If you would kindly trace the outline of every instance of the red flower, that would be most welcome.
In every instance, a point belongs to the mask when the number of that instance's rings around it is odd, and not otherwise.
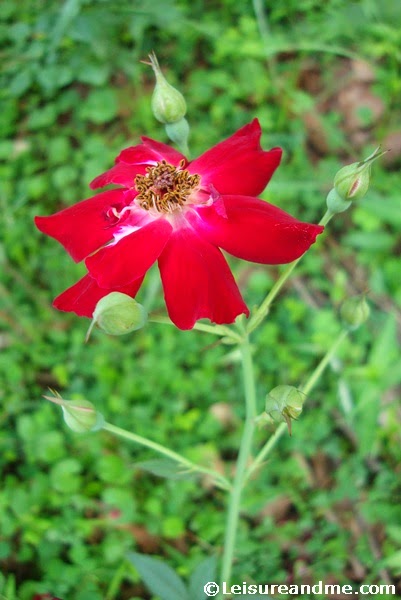
[[[161,276],[168,313],[175,325],[182,329],[191,329],[197,319],[208,318],[215,323],[232,323],[239,314],[249,312],[220,248],[239,258],[265,264],[279,264],[291,262],[304,253],[323,230],[322,226],[300,222],[282,210],[255,197],[262,192],[280,162],[282,149],[275,148],[267,152],[260,147],[261,130],[257,119],[191,162],[173,148],[148,138],[142,138],[142,144],[122,150],[114,166],[91,183],[91,189],[115,184],[121,187],[101,193],[53,215],[34,219],[37,227],[60,242],[77,262],[85,259],[88,274],[54,300],[54,306],[61,310],[72,311],[81,316],[91,317],[98,300],[112,291],[120,291],[134,297],[139,289],[146,272],[157,259]]]

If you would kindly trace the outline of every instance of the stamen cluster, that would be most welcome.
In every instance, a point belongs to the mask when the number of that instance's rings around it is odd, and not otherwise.
[[[187,170],[183,169],[185,162],[183,159],[180,163],[179,168],[169,164],[164,159],[154,167],[148,167],[146,170],[146,175],[137,175],[135,178],[135,185],[138,192],[139,192],[135,202],[142,208],[146,210],[154,209],[158,212],[170,213],[182,207],[185,203],[192,192],[199,186],[201,179],[200,175],[196,174],[191,175]]]

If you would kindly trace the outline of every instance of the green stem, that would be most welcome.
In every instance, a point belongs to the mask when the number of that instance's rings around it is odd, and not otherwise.
[[[178,150],[185,156],[186,156],[188,160],[191,157],[189,148],[188,144],[184,143],[185,144],[179,144],[177,143]]]
[[[283,286],[290,276],[292,272],[304,255],[301,255],[298,259],[288,264],[286,268],[261,304],[257,309],[249,321],[247,329],[248,333],[253,332],[267,315],[274,300]],[[332,211],[327,210],[325,214],[319,223],[319,225],[325,226],[329,222],[333,215]]]
[[[236,466],[236,470],[229,501],[225,533],[224,548],[222,563],[221,581],[226,583],[229,586],[239,519],[241,496],[245,481],[246,469],[250,456],[257,412],[256,403],[256,393],[253,364],[250,344],[247,336],[240,346],[246,407],[246,417]]]
[[[325,369],[333,358],[342,342],[347,336],[350,330],[346,329],[343,329],[335,340],[332,345],[314,370],[305,384],[298,389],[306,395],[311,391],[316,384]]]
[[[105,422],[102,428],[111,433],[131,441],[142,446],[149,448],[165,456],[181,465],[190,472],[198,472],[212,477],[215,481],[217,486],[226,490],[230,489],[230,483],[224,476],[217,472],[192,462],[181,455],[169,449],[162,445],[141,436],[128,431],[112,424]]]
[[[276,78],[276,60],[273,53],[268,50],[271,45],[270,39],[271,37],[271,33],[265,10],[263,0],[253,0],[253,8],[259,31],[260,36],[265,47],[266,53],[266,59],[271,83],[275,86]]]
[[[196,322],[193,328],[195,330],[213,334],[218,336],[227,337],[231,338],[234,342],[238,343],[242,341],[242,337],[234,331],[228,327],[223,325],[210,325],[203,323]],[[172,321],[168,317],[161,315],[151,315],[147,321],[162,324],[173,325]]]
[[[123,580],[126,574],[127,566],[125,561],[122,561],[120,565],[117,569],[113,577],[107,590],[105,600],[115,600],[118,594]]]
[[[308,395],[318,381],[324,370],[333,358],[339,347],[350,331],[346,329],[343,329],[338,336],[332,345],[318,364],[305,384],[298,389],[306,395]],[[279,426],[260,451],[253,462],[247,470],[246,477],[247,481],[251,476],[260,466],[266,459],[278,441],[287,430],[287,424],[283,422]]]
[[[288,265],[285,270],[278,279],[271,289],[269,293],[253,315],[249,321],[248,330],[249,333],[256,329],[263,320],[267,315],[270,309],[272,303],[298,263],[301,260],[302,256],[297,259]]]

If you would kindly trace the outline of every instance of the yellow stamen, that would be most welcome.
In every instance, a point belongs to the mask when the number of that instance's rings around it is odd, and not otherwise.
[[[188,171],[183,169],[185,161],[181,161],[179,167],[168,164],[164,159],[154,167],[147,167],[146,171],[146,175],[137,175],[135,178],[135,186],[138,192],[136,199],[136,203],[142,208],[146,210],[155,210],[158,212],[170,213],[181,209],[192,192],[199,186],[201,179],[198,174],[191,175]]]

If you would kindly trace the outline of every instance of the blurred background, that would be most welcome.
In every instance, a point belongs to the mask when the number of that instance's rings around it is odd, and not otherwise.
[[[370,321],[349,337],[311,395],[300,420],[294,424],[292,438],[286,435],[245,496],[234,580],[263,583],[394,583],[401,594],[401,463],[400,402],[401,362],[398,343],[401,317],[400,238],[401,212],[401,3],[391,1],[295,0],[260,1],[214,0],[3,0],[1,8],[0,275],[0,598],[26,600],[46,591],[65,600],[151,599],[126,555],[129,550],[160,556],[185,579],[204,558],[221,550],[226,496],[206,481],[160,479],[139,464],[155,455],[102,432],[79,436],[66,428],[58,408],[42,398],[51,387],[68,399],[90,399],[109,421],[167,445],[190,458],[229,473],[236,457],[243,415],[240,375],[233,357],[209,335],[155,324],[124,338],[111,338],[95,330],[88,345],[83,344],[89,321],[51,309],[52,299],[82,275],[82,265],[75,265],[60,246],[34,229],[33,216],[53,213],[91,195],[88,182],[111,165],[121,148],[138,143],[141,134],[167,141],[149,106],[154,81],[151,69],[140,62],[154,49],[168,79],[186,96],[194,157],[256,116],[261,120],[264,148],[283,146],[285,159],[263,196],[302,220],[319,221],[325,210],[325,198],[338,168],[366,156],[380,143],[391,151],[374,166],[371,189],[365,199],[331,221],[326,236],[314,245],[255,337],[260,406],[267,391],[279,384],[301,385],[341,329],[337,306],[348,296],[368,291],[372,312]],[[249,306],[259,303],[276,279],[280,269],[230,261]],[[163,311],[157,271],[150,273],[137,299]],[[261,445],[274,430],[267,428],[257,434]]]

